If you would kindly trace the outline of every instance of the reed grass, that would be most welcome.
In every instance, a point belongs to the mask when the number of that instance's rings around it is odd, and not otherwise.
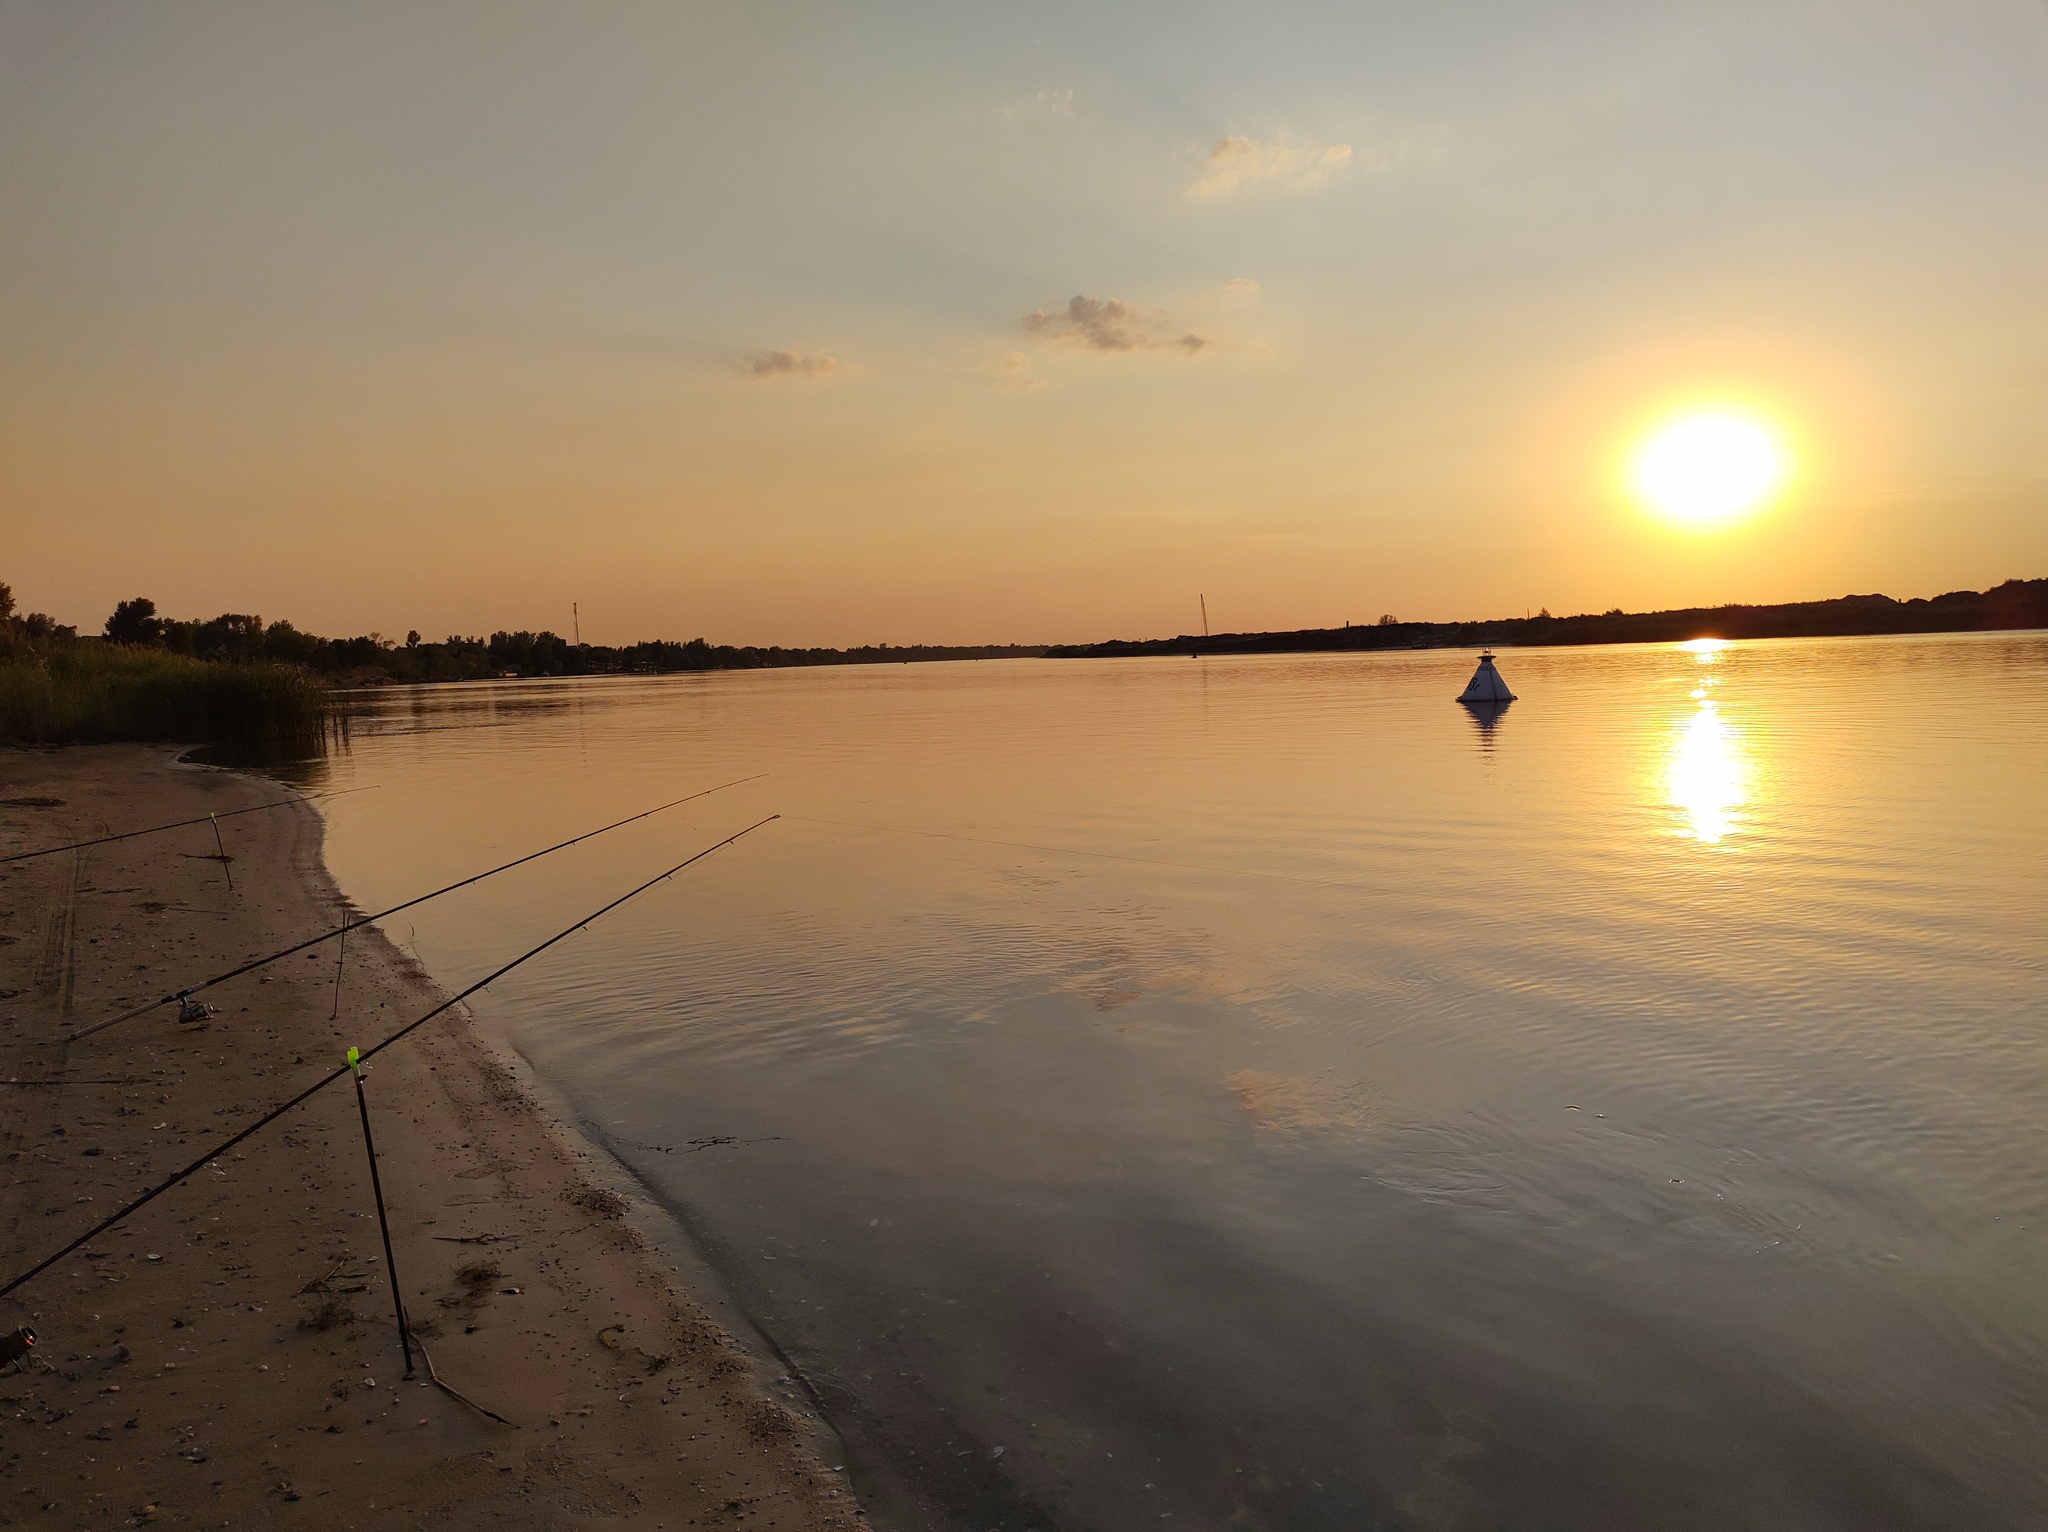
[[[0,646],[0,745],[133,741],[226,744],[315,754],[324,740],[331,706],[327,689],[301,669],[273,663],[216,663],[170,653],[88,639],[45,643],[14,642]]]

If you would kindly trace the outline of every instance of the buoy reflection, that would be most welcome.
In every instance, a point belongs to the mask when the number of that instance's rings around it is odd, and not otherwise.
[[[1719,678],[1707,674],[1691,694],[1697,709],[1683,724],[1674,743],[1668,777],[1669,800],[1686,815],[1686,834],[1705,844],[1719,844],[1737,825],[1745,798],[1747,769],[1738,732],[1721,716],[1711,693]],[[1711,665],[1723,644],[1713,639],[1682,646],[1692,651],[1701,666]]]
[[[1494,748],[1494,736],[1500,720],[1512,703],[1508,701],[1460,702],[1478,731],[1481,752],[1490,754]]]

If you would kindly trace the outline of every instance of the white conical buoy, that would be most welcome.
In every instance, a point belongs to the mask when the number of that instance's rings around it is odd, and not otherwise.
[[[1504,703],[1516,700],[1495,667],[1491,651],[1482,653],[1476,671],[1465,689],[1456,700],[1462,703]]]

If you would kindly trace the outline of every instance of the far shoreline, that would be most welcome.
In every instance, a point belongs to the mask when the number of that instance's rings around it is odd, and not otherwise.
[[[1850,595],[1824,601],[1682,609],[1632,614],[1619,610],[1557,618],[1546,611],[1520,618],[1443,622],[1402,622],[1388,615],[1369,625],[1195,635],[1050,647],[1045,658],[1102,658],[1154,654],[1224,654],[1392,651],[1484,647],[1516,648],[1601,646],[1636,643],[1679,643],[1713,638],[1731,642],[1783,638],[1874,637],[2024,631],[2048,628],[2048,579],[2009,580],[1984,592],[1961,591],[1900,601],[1882,594]]]
[[[2048,619],[2037,625],[2011,628],[1940,628],[1924,630],[1772,635],[1732,638],[1710,633],[1683,638],[1618,639],[1577,642],[1536,639],[1522,641],[1473,639],[1407,644],[1282,647],[1223,643],[1226,638],[1270,635],[1231,635],[1134,642],[1113,652],[1027,654],[990,659],[996,665],[1067,659],[1230,659],[1235,658],[1389,656],[1494,648],[1527,652],[1666,647],[1702,640],[1735,644],[1866,639],[1990,639],[2048,633]],[[392,680],[330,687],[336,697],[369,697],[398,691],[580,683],[614,683],[871,669],[863,666],[781,666],[758,669],[673,672],[610,672],[420,681]],[[193,759],[202,764],[233,765],[231,761],[209,757],[210,746],[193,747]],[[923,666],[961,663],[907,660],[890,664]],[[258,771],[273,769],[257,764],[237,768]]]

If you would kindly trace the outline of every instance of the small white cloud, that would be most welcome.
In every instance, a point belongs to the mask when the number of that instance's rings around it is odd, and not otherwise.
[[[1044,379],[1030,375],[1030,357],[1018,349],[1003,357],[998,365],[1002,375],[995,380],[995,387],[1002,389],[1043,389]]]
[[[820,379],[846,370],[845,365],[824,352],[798,348],[760,352],[735,359],[734,366],[748,381],[768,381],[792,378],[808,380]]]
[[[1224,136],[1209,152],[1206,173],[1187,188],[1190,198],[1208,200],[1259,184],[1278,182],[1295,192],[1306,192],[1320,187],[1351,160],[1353,151],[1348,144],[1306,145],[1292,143],[1284,134],[1268,142],[1241,135]]]
[[[1205,307],[1213,309],[1230,309],[1244,307],[1256,302],[1261,290],[1260,283],[1254,279],[1239,277],[1230,280],[1202,294],[1198,301]]]
[[[1116,299],[1099,299],[1075,295],[1064,308],[1034,311],[1020,321],[1027,332],[1055,342],[1074,344],[1088,350],[1120,352],[1176,348],[1193,354],[1213,344],[1206,337],[1190,332],[1174,335],[1172,317],[1160,311],[1141,310]]]

